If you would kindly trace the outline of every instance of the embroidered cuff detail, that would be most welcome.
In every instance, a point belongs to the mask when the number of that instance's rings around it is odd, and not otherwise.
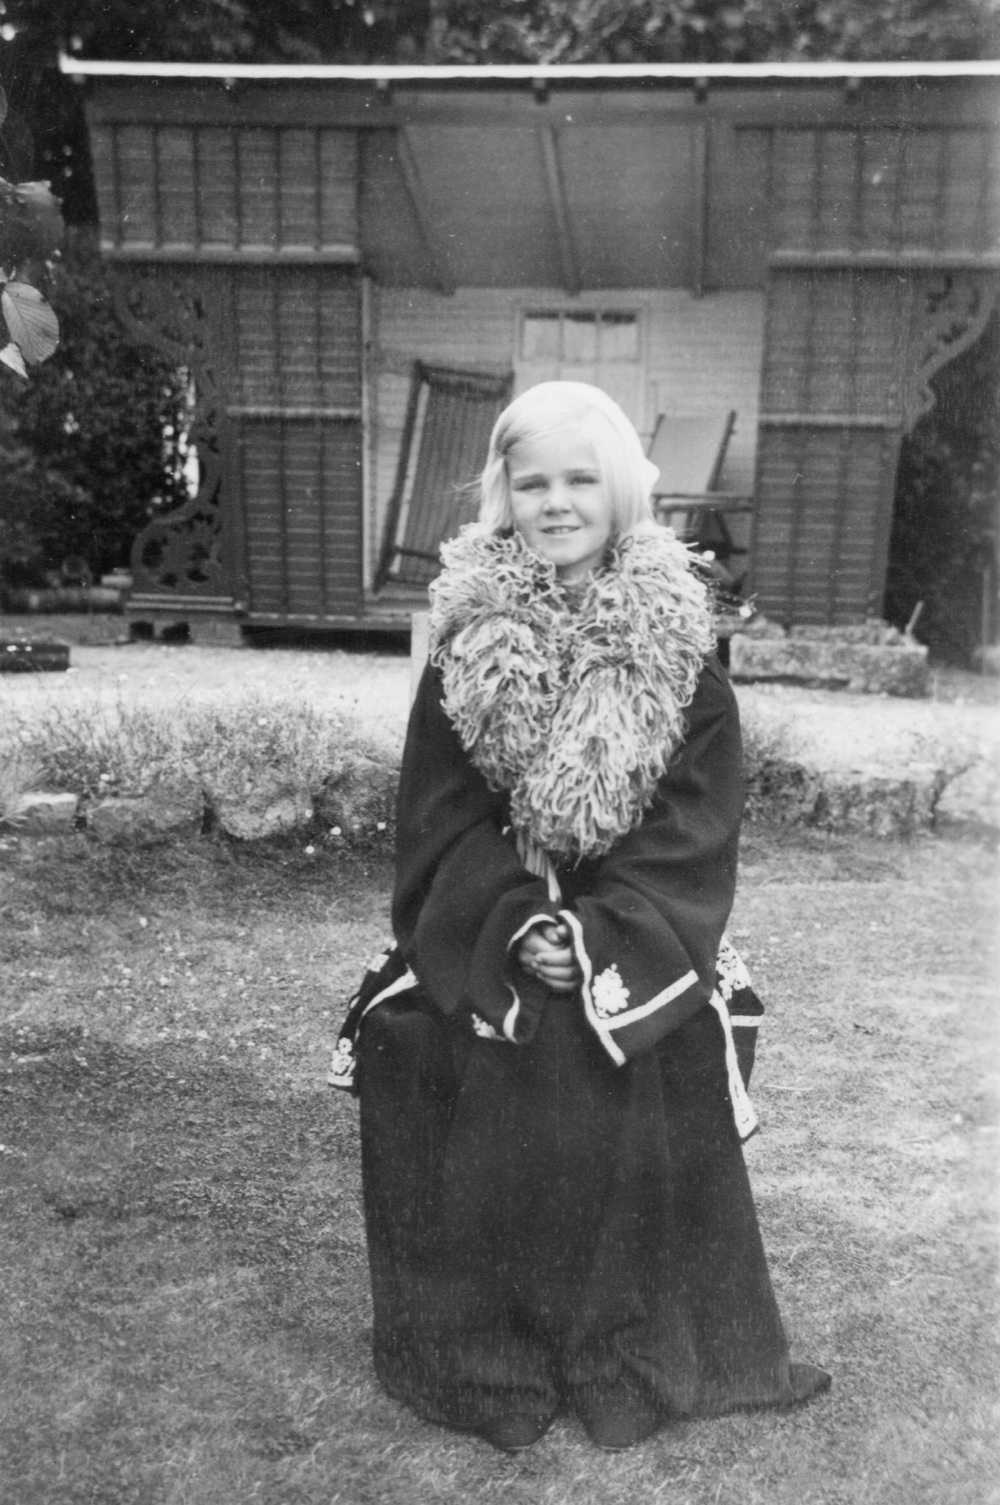
[[[558,915],[569,927],[575,957],[582,973],[581,992],[586,1017],[607,1053],[617,1066],[625,1064],[626,1057],[614,1040],[604,1019],[596,1006],[592,988],[593,967],[584,944],[582,927],[578,918],[569,911],[563,910]],[[605,999],[609,995],[605,990]]]
[[[349,1092],[353,1091],[355,1085],[356,1067],[355,1044],[362,1022],[369,1011],[387,998],[409,990],[417,986],[416,975],[408,968],[403,975],[377,993],[360,1012],[352,1018],[348,1033],[342,1034],[332,1055],[327,1078],[327,1085]]]
[[[725,1035],[725,1051],[730,1101],[736,1130],[741,1140],[748,1140],[758,1128],[758,1119],[748,1096],[739,1066],[733,1034],[733,1022],[725,1002],[719,991],[714,991],[709,1001],[719,1017]]]
[[[697,973],[692,969],[644,1004],[616,1015],[608,1024],[609,1030],[616,1030],[634,1023],[650,1015],[678,998],[699,982]],[[627,997],[627,990],[623,990]]]
[[[327,1085],[349,1092],[353,1090],[355,1078],[356,1060],[352,1041],[344,1036],[338,1042],[332,1056],[326,1081]]]

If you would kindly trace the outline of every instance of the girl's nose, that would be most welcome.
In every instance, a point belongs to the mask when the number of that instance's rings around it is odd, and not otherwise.
[[[567,491],[562,482],[556,481],[550,485],[545,499],[544,510],[548,512],[561,512],[567,509],[569,502]]]

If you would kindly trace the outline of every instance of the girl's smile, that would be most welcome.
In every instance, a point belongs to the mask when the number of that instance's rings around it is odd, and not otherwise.
[[[515,528],[535,551],[555,565],[557,577],[570,581],[583,579],[600,565],[614,529],[614,508],[593,446],[582,427],[523,441],[513,447],[507,461],[512,515]]]

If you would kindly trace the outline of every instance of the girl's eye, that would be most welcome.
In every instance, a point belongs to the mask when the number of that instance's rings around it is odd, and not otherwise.
[[[592,472],[579,472],[570,477],[571,484],[578,485],[592,485],[597,484],[598,478],[596,474]]]

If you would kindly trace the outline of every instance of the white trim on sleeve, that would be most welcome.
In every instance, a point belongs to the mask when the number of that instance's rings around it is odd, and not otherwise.
[[[736,1130],[741,1140],[747,1140],[758,1126],[758,1120],[748,1095],[739,1066],[732,1030],[732,1022],[726,1005],[718,991],[713,991],[709,1002],[716,1012],[722,1025],[725,1038],[725,1051],[730,1101]]]
[[[610,1017],[607,1021],[607,1028],[613,1031],[642,1019],[669,1003],[699,982],[698,974],[691,968],[687,973],[644,1004],[628,1011]]]
[[[600,1018],[595,1009],[591,987],[593,975],[593,967],[584,944],[582,927],[578,918],[569,911],[563,910],[558,915],[569,927],[573,943],[574,953],[582,974],[581,991],[586,1016],[606,1051],[617,1066],[625,1065],[626,1057],[614,1040],[605,1021]]]
[[[359,1027],[361,1022],[374,1007],[390,997],[407,990],[417,985],[417,978],[411,969],[407,969],[404,975],[375,995],[364,1009],[357,1022]]]
[[[549,914],[541,913],[532,916],[517,930],[508,943],[507,948],[508,953],[523,936],[532,928],[541,924],[554,924],[553,917]]]

